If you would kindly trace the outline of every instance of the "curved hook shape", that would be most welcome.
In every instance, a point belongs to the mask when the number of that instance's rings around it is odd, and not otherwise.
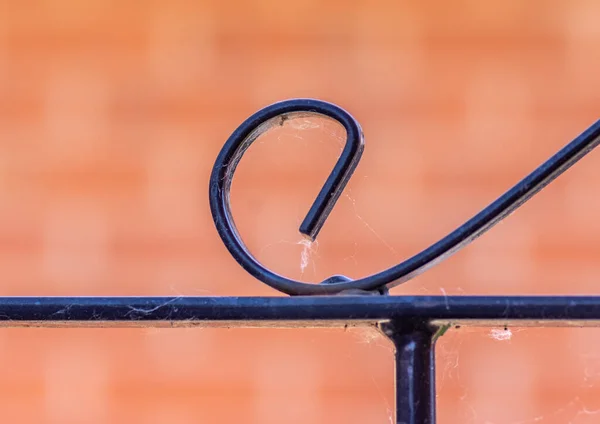
[[[307,284],[280,276],[265,268],[252,257],[243,244],[234,226],[229,206],[229,189],[235,168],[243,153],[258,135],[270,127],[275,117],[293,112],[304,111],[320,113],[337,120],[346,128],[348,141],[339,161],[301,227],[301,231],[314,239],[358,162],[363,148],[361,128],[349,114],[336,106],[315,100],[304,99],[281,102],[261,110],[244,122],[232,135],[217,158],[210,181],[210,199],[213,218],[224,243],[237,261],[254,276],[272,287],[291,295],[307,295],[361,292],[383,293],[387,290],[411,279],[435,265],[472,242],[514,211],[596,147],[600,142],[600,120],[594,124],[504,194],[458,228],[429,247],[405,261],[379,273],[356,280],[334,275],[320,284]],[[360,138],[352,138],[359,134]]]
[[[210,179],[210,204],[214,222],[225,245],[234,258],[252,275],[272,287],[291,295],[298,294],[333,293],[339,291],[334,288],[299,282],[279,275],[267,269],[252,256],[242,241],[234,223],[230,207],[230,189],[235,170],[244,153],[259,136],[275,125],[282,125],[288,119],[300,116],[318,114],[335,120],[342,124],[346,132],[346,144],[332,172],[326,181],[300,227],[300,232],[312,240],[315,239],[355,169],[364,149],[364,141],[362,131],[359,124],[349,113],[335,105],[323,101],[311,99],[293,99],[276,103],[260,110],[245,121],[234,131],[222,149],[216,160]]]

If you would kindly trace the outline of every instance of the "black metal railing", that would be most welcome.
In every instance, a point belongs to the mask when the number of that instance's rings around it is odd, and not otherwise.
[[[258,262],[244,245],[234,223],[229,204],[229,191],[236,167],[246,150],[258,136],[270,128],[298,115],[316,114],[336,120],[344,126],[348,141],[337,163],[300,227],[300,232],[314,240],[358,163],[364,147],[362,131],[355,119],[343,109],[329,103],[310,99],[295,99],[274,104],[252,115],[233,133],[218,156],[210,180],[210,205],[217,230],[233,258],[255,278],[292,297],[0,297],[0,326],[61,326],[226,327],[301,327],[370,326],[378,329],[395,344],[396,352],[396,422],[404,424],[435,424],[435,342],[451,326],[573,326],[600,325],[600,296],[521,297],[459,296],[391,296],[389,289],[418,275],[471,242],[520,206],[600,143],[600,120],[594,124],[516,185],[460,227],[423,251],[401,263],[379,273],[355,280],[337,274],[317,284],[304,283],[278,275]]]

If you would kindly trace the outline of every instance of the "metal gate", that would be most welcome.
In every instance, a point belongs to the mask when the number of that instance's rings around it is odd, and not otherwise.
[[[392,341],[396,349],[396,422],[404,424],[435,424],[435,360],[434,349],[436,340],[451,328],[465,326],[600,326],[600,297],[592,296],[549,297],[531,296],[391,296],[389,289],[413,278],[467,245],[515,210],[589,152],[600,143],[600,120],[594,124],[503,195],[457,229],[411,258],[382,272],[356,280],[340,275],[334,275],[318,284],[309,284],[289,279],[266,268],[255,259],[244,245],[234,223],[229,204],[229,191],[236,167],[246,150],[259,135],[293,117],[317,114],[338,121],[346,130],[346,144],[338,161],[300,227],[300,232],[311,240],[315,239],[360,159],[364,146],[362,131],[357,121],[347,112],[333,104],[311,99],[293,99],[268,106],[251,116],[234,131],[217,157],[210,180],[210,204],[215,225],[226,247],[237,262],[255,278],[291,297],[0,297],[0,325],[7,327],[40,326],[44,327],[127,326],[160,327],[328,327],[367,326],[376,328]]]

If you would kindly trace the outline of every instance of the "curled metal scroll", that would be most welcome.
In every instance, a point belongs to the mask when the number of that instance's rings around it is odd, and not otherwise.
[[[411,279],[435,265],[467,245],[514,211],[593,149],[600,143],[600,120],[594,124],[500,197],[462,225],[429,247],[403,262],[376,274],[355,280],[339,275],[333,276],[318,284],[304,283],[278,275],[265,267],[253,257],[244,244],[235,226],[230,207],[230,188],[236,167],[244,153],[260,134],[288,119],[298,116],[318,114],[338,121],[346,129],[346,144],[338,161],[300,227],[300,232],[314,240],[355,169],[365,146],[360,125],[349,113],[335,105],[314,99],[293,99],[273,104],[257,112],[241,124],[228,139],[217,158],[210,179],[210,204],[213,218],[218,232],[228,250],[239,264],[252,275],[273,288],[290,295],[323,295],[345,293],[351,294],[362,293],[385,294],[387,290]]]

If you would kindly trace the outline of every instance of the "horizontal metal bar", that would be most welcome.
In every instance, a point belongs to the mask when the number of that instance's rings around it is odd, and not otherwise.
[[[537,297],[441,296],[339,296],[295,297],[177,297],[0,297],[0,327],[40,326],[45,327],[77,327],[81,326],[122,327],[136,326],[155,327],[306,327],[366,326],[393,320],[412,320],[443,325],[448,324],[466,326],[600,326],[600,296]]]

